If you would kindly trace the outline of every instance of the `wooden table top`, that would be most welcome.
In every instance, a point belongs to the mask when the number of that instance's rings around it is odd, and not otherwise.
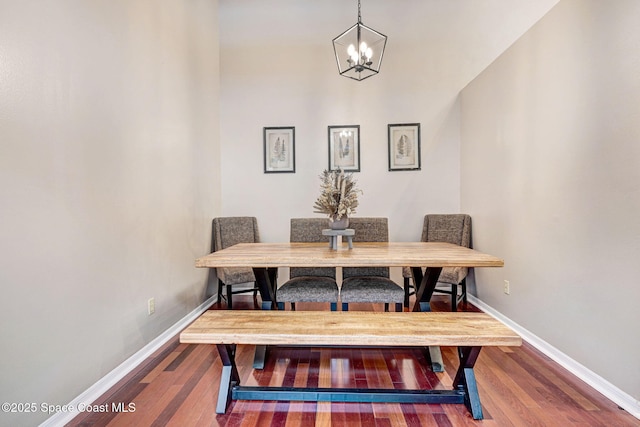
[[[354,242],[353,249],[341,248],[332,251],[326,243],[248,243],[238,244],[196,259],[195,267],[318,267],[401,267],[405,266],[418,267],[501,267],[505,265],[502,259],[471,249],[447,243],[429,242],[400,242],[376,243]]]
[[[208,344],[300,345],[345,345],[362,346],[373,345],[396,346],[518,346],[522,344],[519,335],[497,320],[484,313],[458,312],[327,312],[318,311],[208,310],[180,334],[181,343]]]

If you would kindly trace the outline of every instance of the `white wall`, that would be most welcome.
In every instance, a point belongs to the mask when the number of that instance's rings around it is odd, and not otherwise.
[[[380,74],[359,83],[338,75],[331,40],[356,22],[357,4],[336,0],[301,2],[294,0],[277,0],[266,3],[257,0],[237,1],[220,1],[221,81],[221,130],[223,209],[224,215],[248,215],[257,216],[263,241],[280,241],[289,239],[289,218],[315,216],[312,206],[319,192],[318,176],[328,165],[327,127],[331,125],[361,125],[361,170],[356,177],[363,191],[357,216],[389,216],[391,238],[395,240],[418,240],[425,213],[458,212],[460,187],[459,114],[456,98],[459,90],[521,34],[556,1],[480,2],[443,2],[407,1],[400,6],[379,0],[362,3],[363,22],[389,36]],[[422,167],[420,171],[388,172],[387,124],[421,122]],[[263,126],[296,126],[296,174],[263,174]]]
[[[225,216],[242,215],[257,216],[263,242],[289,240],[289,218],[323,216],[313,212],[313,204],[319,193],[319,175],[328,165],[328,125],[360,125],[361,149],[361,172],[354,173],[363,192],[356,216],[383,216],[389,218],[390,238],[397,241],[413,241],[419,238],[425,213],[460,212],[460,124],[458,94],[463,87],[555,4],[558,0],[500,0],[451,2],[408,0],[401,5],[383,0],[368,1],[361,6],[363,23],[389,36],[380,74],[359,82],[339,76],[331,40],[354,24],[357,18],[356,4],[337,0],[302,2],[295,0],[274,0],[267,3],[259,0],[222,0],[219,5],[220,27],[221,97],[222,211]],[[387,125],[395,123],[421,123],[421,171],[388,171]],[[296,174],[263,174],[263,127],[294,126],[296,138]],[[392,278],[401,281],[400,269],[392,269]],[[280,282],[287,280],[286,271],[280,271]]]
[[[218,67],[217,1],[199,0],[184,2],[146,0],[129,2],[60,0],[53,2],[0,0],[0,289],[0,339],[2,343],[0,401],[65,404],[204,301],[207,272],[193,268],[193,260],[210,249],[210,219],[219,212]],[[0,425],[35,425],[49,416],[39,413],[29,415],[1,414]],[[156,297],[155,315],[147,316],[147,298]]]
[[[505,258],[504,270],[476,270],[479,298],[636,399],[640,399],[640,344],[636,327],[640,324],[638,279],[640,275],[640,102],[640,3],[635,0],[600,1],[596,0],[563,0],[462,92],[462,209],[474,217],[474,246]],[[502,294],[503,279],[510,280],[511,295]]]
[[[460,10],[442,3],[412,1],[399,8],[381,0],[363,4],[363,22],[390,36],[380,74],[362,82],[357,82],[338,75],[331,39],[355,23],[357,17],[355,5],[336,0],[313,3],[290,0],[277,0],[268,4],[257,1],[220,1],[221,87],[221,128],[223,203],[224,215],[257,215],[263,241],[281,241],[289,238],[289,217],[315,216],[312,206],[319,192],[318,176],[328,165],[327,127],[331,125],[361,125],[361,172],[355,174],[364,193],[356,216],[389,216],[390,235],[393,240],[419,240],[423,215],[428,212],[459,212],[459,118],[456,97],[461,87],[499,53],[493,45],[506,47],[529,16],[514,14],[514,19],[489,42],[484,35],[471,37],[463,26],[479,28],[487,24],[491,13],[498,19],[500,9],[470,4]],[[422,123],[422,167],[420,171],[388,172],[387,125],[391,123]],[[296,174],[263,174],[262,129],[266,126],[296,126]],[[469,43],[477,43],[486,49],[474,49],[474,56],[465,58],[465,67],[460,67],[460,56]],[[452,23],[444,38],[440,32],[444,21]]]
[[[458,105],[454,104],[456,91],[437,78],[427,82],[402,64],[402,44],[389,42],[380,74],[359,82],[338,75],[331,39],[355,23],[356,16],[350,8],[343,24],[329,24],[320,17],[331,7],[324,4],[323,11],[307,8],[276,14],[268,11],[291,11],[291,0],[281,0],[279,4],[258,5],[245,9],[236,2],[220,2],[221,74],[221,97],[222,209],[225,216],[242,215],[257,216],[262,241],[287,241],[289,237],[289,219],[295,217],[323,217],[312,210],[320,189],[319,174],[328,167],[328,125],[360,125],[360,171],[354,174],[362,191],[356,215],[389,217],[390,238],[394,240],[410,241],[419,239],[425,212],[459,212],[459,124]],[[421,123],[421,171],[388,171],[387,125],[395,123]],[[295,126],[296,173],[263,174],[263,127]],[[288,278],[287,269],[280,269],[278,282],[283,283]],[[400,269],[392,269],[392,277],[401,282]],[[322,27],[326,30],[322,37],[309,37]],[[306,28],[299,28],[300,42],[294,28],[302,23]],[[277,32],[288,29],[281,38]],[[235,14],[242,8],[241,17]]]

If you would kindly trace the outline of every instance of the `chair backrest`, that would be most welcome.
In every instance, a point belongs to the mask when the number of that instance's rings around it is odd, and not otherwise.
[[[429,214],[424,217],[423,229],[421,240],[425,242],[443,242],[450,243],[466,247],[470,247],[471,233],[471,217],[466,214]]]
[[[322,230],[328,228],[328,218],[292,218],[290,224],[290,242],[310,243],[323,242],[328,243],[328,237],[322,235]],[[304,276],[314,276],[329,277],[335,279],[336,275],[336,269],[332,267],[294,267],[290,268],[290,278]]]
[[[212,231],[213,233],[213,250],[216,251],[232,246],[239,243],[256,243],[260,241],[256,217],[220,217],[213,219]]]
[[[383,217],[358,217],[356,218],[350,218],[349,224],[349,228],[354,229],[355,233],[353,237],[354,246],[358,242],[389,242],[388,223],[388,219]],[[345,267],[343,270],[343,278],[358,276],[368,276],[389,277],[389,267]]]

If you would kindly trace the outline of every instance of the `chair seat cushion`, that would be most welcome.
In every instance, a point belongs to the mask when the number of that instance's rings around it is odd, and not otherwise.
[[[392,280],[383,277],[371,276],[360,276],[348,278],[343,281],[340,293],[340,298],[343,303],[361,302],[378,303],[404,303],[404,290]]]
[[[337,284],[333,279],[325,277],[300,276],[291,279],[281,286],[277,291],[276,298],[278,302],[337,302],[339,293]]]

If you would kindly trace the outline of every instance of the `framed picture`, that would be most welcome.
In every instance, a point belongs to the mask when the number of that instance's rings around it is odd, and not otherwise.
[[[341,169],[345,171],[360,172],[360,154],[359,125],[353,125],[349,126],[328,126],[328,143],[329,169],[330,171]]]
[[[264,147],[264,173],[295,173],[295,127],[264,127],[263,131]]]
[[[389,164],[389,171],[421,170],[420,139],[420,123],[412,123],[410,124],[388,124],[388,142]]]

